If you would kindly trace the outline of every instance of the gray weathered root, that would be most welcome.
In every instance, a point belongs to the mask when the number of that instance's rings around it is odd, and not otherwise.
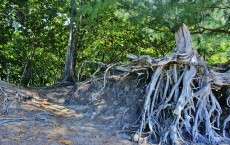
[[[230,139],[226,135],[225,126],[230,119],[230,115],[224,122],[223,129],[220,123],[220,118],[222,110],[217,100],[212,91],[211,85],[229,85],[229,77],[222,79],[218,73],[218,77],[208,70],[206,63],[202,60],[195,50],[192,44],[189,32],[185,25],[176,33],[177,46],[174,50],[173,54],[164,56],[159,60],[152,58],[145,59],[150,63],[153,68],[153,72],[151,80],[146,89],[145,101],[142,114],[141,124],[139,129],[134,136],[139,135],[139,142],[141,141],[142,133],[148,131],[148,137],[147,135],[148,141],[166,144],[188,144],[192,142],[194,143],[217,144],[222,142],[230,143]],[[223,135],[220,134],[220,130],[223,130]]]
[[[204,68],[197,67],[191,64],[169,64],[164,66],[159,66],[155,68],[150,82],[146,89],[145,103],[144,106],[141,123],[138,133],[139,136],[141,136],[142,131],[147,128],[149,129],[149,139],[162,143],[166,143],[181,144],[182,142],[186,143],[191,140],[195,143],[201,142],[207,144],[209,143],[214,144],[221,142],[225,140],[218,132],[220,129],[220,116],[222,112],[221,108],[211,89],[211,84],[209,76]],[[229,119],[224,122],[226,124]]]

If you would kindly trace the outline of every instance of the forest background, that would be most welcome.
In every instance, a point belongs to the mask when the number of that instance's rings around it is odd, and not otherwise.
[[[63,0],[4,0],[0,2],[0,80],[4,80],[18,85],[29,86],[47,86],[55,84],[61,81],[71,82],[76,81],[77,74],[84,61],[101,62],[107,64],[128,61],[127,54],[144,55],[150,55],[154,57],[158,57],[166,54],[172,51],[175,45],[174,34],[184,22],[189,27],[195,47],[209,65],[221,63],[229,62],[230,58],[230,0],[71,0],[67,1]],[[82,80],[92,76],[98,66],[92,63],[82,70]]]

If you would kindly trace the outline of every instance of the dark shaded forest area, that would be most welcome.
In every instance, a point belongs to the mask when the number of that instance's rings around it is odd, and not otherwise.
[[[0,122],[0,144],[6,145],[11,144],[63,144],[68,145],[131,144],[135,143],[140,144],[230,144],[230,7],[230,0],[224,0],[73,0],[66,1],[58,0],[51,1],[45,0],[2,0],[0,4]]]

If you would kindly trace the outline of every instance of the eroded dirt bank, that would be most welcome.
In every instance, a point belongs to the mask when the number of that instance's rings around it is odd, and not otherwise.
[[[137,76],[127,77],[124,79],[120,75],[109,78],[109,81],[103,91],[100,91],[103,86],[102,80],[80,83],[74,86],[33,88],[21,88],[2,81],[1,80],[0,85],[8,97],[8,101],[4,100],[7,98],[2,92],[0,97],[1,109],[2,114],[4,111],[4,103],[12,104],[8,109],[8,113],[0,116],[0,144],[3,145],[56,145],[60,144],[73,145],[99,145],[104,144],[113,145],[132,144],[130,136],[120,133],[123,127],[134,123],[139,116],[141,111],[140,107],[143,103],[143,95],[145,86],[140,83],[140,79],[136,79]],[[16,90],[27,96],[17,96],[22,100],[11,103],[15,100]],[[146,78],[141,80],[146,82]]]

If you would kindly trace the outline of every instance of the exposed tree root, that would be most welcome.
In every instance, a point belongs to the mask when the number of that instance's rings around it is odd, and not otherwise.
[[[230,139],[225,130],[226,126],[230,120],[230,116],[225,119],[225,121],[220,122],[220,118],[222,113],[222,110],[216,97],[212,91],[212,87],[230,86],[230,72],[228,71],[224,73],[219,73],[209,70],[205,62],[196,51],[192,43],[189,31],[184,24],[175,35],[176,39],[176,46],[173,53],[159,58],[153,58],[149,56],[142,56],[138,57],[134,55],[128,55],[128,57],[132,59],[131,63],[121,66],[113,66],[99,65],[111,69],[120,70],[128,73],[142,71],[151,68],[153,72],[151,79],[146,89],[145,101],[141,115],[139,128],[133,137],[133,140],[139,142],[143,141],[143,137],[147,138],[148,142],[164,144],[179,144],[202,143],[207,144],[230,143]]]
[[[225,74],[226,75],[215,74],[209,71],[206,64],[196,52],[192,44],[189,32],[185,25],[176,33],[177,46],[174,50],[173,54],[164,56],[159,60],[151,58],[146,59],[153,67],[153,72],[151,80],[146,89],[145,100],[140,127],[136,134],[139,135],[139,143],[142,136],[142,132],[148,132],[148,141],[166,144],[177,144],[188,143],[191,141],[194,143],[216,144],[221,142],[230,143],[230,139],[226,137],[225,127],[230,118],[228,117],[224,122],[224,127],[220,126],[220,117],[222,110],[217,100],[212,91],[211,87],[213,84],[218,85],[229,85],[229,75]],[[223,135],[221,135],[219,130],[223,130]]]
[[[205,143],[210,143],[214,144],[223,141],[223,139],[218,133],[220,126],[220,116],[222,112],[221,108],[218,102],[212,92],[210,83],[208,75],[206,75],[205,70],[201,68],[186,64],[181,65],[175,64],[168,64],[170,65],[156,67],[156,68],[149,84],[146,90],[145,102],[142,116],[141,125],[138,134],[141,136],[142,131],[148,127],[149,129],[149,138],[156,140],[161,143],[170,143],[181,144],[181,141],[185,143],[191,139],[194,143],[200,142]]]
[[[18,91],[8,90],[10,89],[6,90],[2,87],[0,89],[1,93],[4,97],[3,104],[3,110],[2,114],[7,114],[9,113],[9,109],[15,104],[19,104],[21,100],[21,97],[25,97],[26,95],[23,94]],[[8,93],[11,93],[12,94],[13,92],[14,96],[15,97],[10,97],[6,94]]]

